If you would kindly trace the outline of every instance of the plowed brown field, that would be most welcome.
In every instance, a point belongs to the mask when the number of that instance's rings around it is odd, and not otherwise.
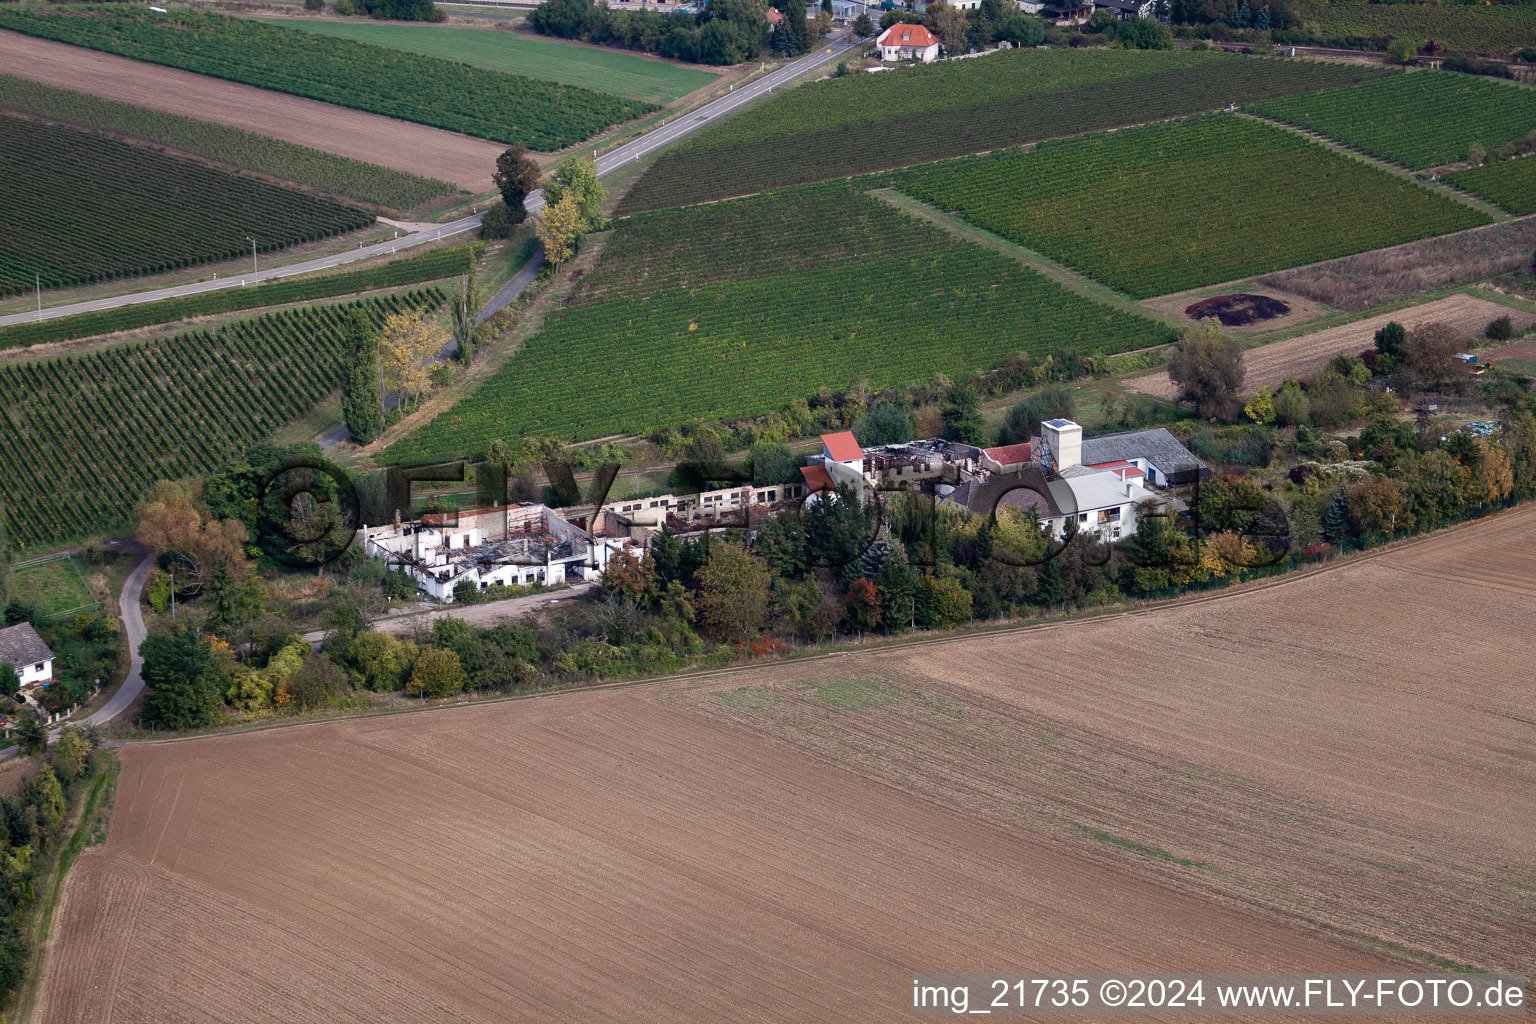
[[[232,126],[342,156],[450,182],[476,193],[491,190],[495,160],[504,147],[487,141],[387,117],[15,33],[0,30],[0,65],[6,72],[54,86],[88,92],[114,100]]]
[[[827,1021],[907,1019],[911,970],[1393,969],[1433,958],[1533,973],[1536,924],[1536,727],[1528,679],[1536,648],[1535,506],[1327,572],[1145,613],[610,691],[127,749],[109,838],[71,873],[43,986],[40,1021]]]
[[[1508,315],[1519,330],[1536,320],[1535,316],[1467,294],[1456,294],[1433,302],[1353,322],[1345,325],[1260,346],[1244,352],[1244,394],[1250,394],[1261,383],[1275,389],[1287,379],[1310,376],[1339,354],[1357,354],[1373,346],[1375,331],[1395,320],[1409,330],[1426,323],[1445,322],[1464,333],[1468,339],[1480,339],[1489,321]],[[1178,392],[1165,370],[1126,382],[1129,388],[1172,400]]]

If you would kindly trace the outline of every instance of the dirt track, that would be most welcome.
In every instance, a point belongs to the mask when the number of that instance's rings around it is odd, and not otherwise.
[[[38,38],[0,30],[0,65],[9,73],[59,87],[88,92],[122,102],[230,125],[350,158],[448,181],[474,192],[490,191],[495,161],[503,146],[447,131]]]
[[[723,676],[431,714],[127,748],[108,845],[81,856],[69,880],[44,983],[40,1021],[875,1020],[904,1019],[912,969],[1394,969],[1370,947],[1530,972],[1536,837],[1529,795],[1536,787],[1527,669],[1536,653],[1536,553],[1524,539],[1536,525],[1536,506],[1398,551],[1275,587],[1140,615]]]
[[[1287,379],[1308,376],[1339,354],[1356,354],[1372,347],[1375,332],[1389,322],[1396,321],[1410,330],[1425,323],[1443,321],[1461,330],[1470,338],[1480,338],[1489,321],[1508,314],[1519,329],[1535,321],[1536,317],[1471,295],[1457,294],[1433,302],[1353,322],[1349,324],[1264,345],[1244,353],[1245,374],[1244,394],[1251,393],[1260,382],[1275,389]],[[1126,382],[1129,388],[1172,400],[1178,394],[1165,370]]]

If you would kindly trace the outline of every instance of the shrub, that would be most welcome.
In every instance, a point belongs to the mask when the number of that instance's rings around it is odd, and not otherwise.
[[[1511,317],[1507,315],[1491,320],[1485,330],[1485,337],[1491,340],[1511,340],[1515,334]]]
[[[440,648],[430,647],[423,650],[405,687],[405,692],[410,695],[428,698],[451,696],[461,691],[466,683],[466,678],[459,655],[452,651]]]
[[[1417,52],[1418,47],[1415,41],[1405,38],[1399,38],[1391,41],[1388,45],[1386,52],[1386,58],[1389,63],[1398,64],[1404,64],[1413,59]]]
[[[487,210],[481,224],[480,237],[487,240],[508,238],[519,223],[526,218],[526,212],[519,217],[504,203],[496,203]]]
[[[304,5],[305,9],[312,12],[319,12],[323,10],[324,6],[324,0],[305,0]]]
[[[335,9],[338,14],[344,16],[352,16],[355,12],[355,8],[351,0],[336,0]]]

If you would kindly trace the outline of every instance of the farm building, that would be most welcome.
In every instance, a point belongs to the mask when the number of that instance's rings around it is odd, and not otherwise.
[[[1131,431],[1083,439],[1081,443],[1081,461],[1091,467],[1105,467],[1115,463],[1126,462],[1143,471],[1151,484],[1165,488],[1186,486],[1211,475],[1209,468],[1163,427],[1145,430]]]
[[[931,62],[937,59],[939,51],[939,40],[925,27],[919,24],[896,23],[885,30],[876,38],[881,60],[889,62],[910,61]]]
[[[1157,5],[1156,0],[1093,0],[1093,11],[1107,11],[1122,20],[1129,20],[1133,18],[1153,18],[1156,14]]]
[[[23,622],[0,630],[0,664],[10,664],[17,673],[24,689],[35,687],[49,682],[53,677],[53,653],[31,624]]]
[[[554,584],[599,578],[610,557],[623,547],[622,542],[599,539],[569,522],[543,504],[520,503],[508,506],[423,516],[419,521],[362,529],[365,552],[414,577],[421,591],[438,601],[453,602],[456,589],[467,586],[480,591],[494,585]]]

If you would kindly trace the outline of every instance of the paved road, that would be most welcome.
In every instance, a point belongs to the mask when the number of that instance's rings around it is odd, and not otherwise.
[[[142,664],[139,648],[146,635],[140,600],[152,563],[146,555],[125,581],[119,600],[119,612],[130,654],[130,666],[124,681],[106,704],[77,724],[101,725],[120,714],[131,705],[143,689]]]
[[[169,298],[192,295],[319,271],[396,252],[410,247],[476,230],[483,215],[477,214],[375,244],[321,258],[258,272],[43,309],[41,316],[35,311],[0,316],[0,327],[83,312],[115,308]],[[740,89],[735,90],[600,157],[597,161],[599,175],[605,175],[628,163],[664,146],[749,102],[807,74],[864,43],[834,42]],[[544,205],[542,189],[534,191],[524,203],[530,215],[538,213]]]
[[[544,264],[544,244],[539,243],[531,257],[512,279],[493,296],[477,316],[477,323],[483,323],[510,304],[534,281]]]

